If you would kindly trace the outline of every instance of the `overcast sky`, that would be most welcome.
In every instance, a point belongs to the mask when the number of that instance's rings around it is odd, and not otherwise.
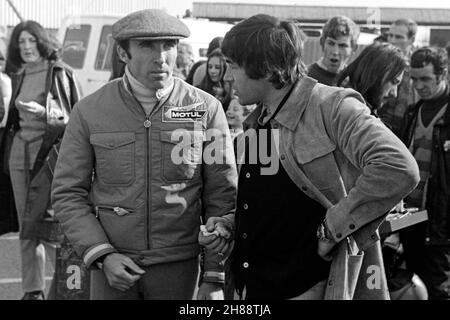
[[[351,0],[221,0],[217,1],[211,0],[195,0],[195,2],[219,2],[242,3],[255,3],[276,4],[299,5],[340,6],[376,7],[403,7],[442,8],[450,8],[450,1],[446,0],[357,0],[359,1]],[[184,13],[186,9],[192,8],[192,0],[161,0],[161,4],[172,14],[180,14]]]

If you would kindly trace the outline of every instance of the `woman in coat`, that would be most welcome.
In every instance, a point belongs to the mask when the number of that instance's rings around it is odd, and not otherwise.
[[[39,300],[44,299],[45,279],[45,253],[55,260],[55,245],[50,242],[58,241],[58,225],[53,219],[53,213],[50,203],[50,190],[54,166],[56,162],[58,147],[69,119],[70,111],[79,99],[79,92],[72,70],[58,59],[56,47],[52,43],[45,29],[35,21],[25,21],[15,27],[11,36],[8,54],[14,65],[21,66],[20,70],[12,77],[12,94],[6,131],[1,143],[2,188],[11,187],[10,202],[2,198],[0,217],[0,233],[16,231],[17,226],[14,220],[18,218],[21,242],[22,274],[23,299]]]

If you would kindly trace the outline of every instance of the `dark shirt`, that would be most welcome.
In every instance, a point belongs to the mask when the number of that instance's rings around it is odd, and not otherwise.
[[[317,63],[314,63],[309,66],[308,67],[308,76],[312,78],[317,80],[319,83],[324,84],[330,86],[336,86],[339,74],[333,73],[326,70],[320,67]]]
[[[278,157],[269,157],[279,162],[279,171],[273,175],[261,175],[261,168],[270,166],[263,166],[259,160],[257,164],[249,164],[248,158],[241,168],[239,182],[236,217],[236,244],[232,260],[232,268],[238,292],[242,291],[245,285],[247,292],[246,299],[288,299],[301,295],[319,282],[328,278],[330,264],[320,258],[317,254],[317,243],[316,230],[325,217],[326,209],[303,193],[289,177],[280,162]],[[271,150],[270,146],[265,150]],[[258,137],[258,141],[263,137]]]
[[[426,126],[430,125],[429,124],[445,104],[447,104],[448,100],[449,90],[448,86],[447,86],[443,93],[439,96],[433,99],[423,101],[422,110],[421,108],[422,115],[421,113],[423,124]]]

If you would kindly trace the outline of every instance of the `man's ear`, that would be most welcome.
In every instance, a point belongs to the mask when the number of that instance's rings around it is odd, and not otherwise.
[[[117,46],[117,53],[121,61],[127,64],[129,63],[130,59],[128,52],[120,46]]]
[[[410,46],[414,46],[413,45],[415,41],[415,36],[412,36],[412,37],[408,39],[408,40],[410,44]]]

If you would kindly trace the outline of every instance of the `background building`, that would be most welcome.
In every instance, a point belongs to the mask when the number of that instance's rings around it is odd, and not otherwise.
[[[18,12],[24,19],[37,21],[48,29],[58,29],[63,19],[68,15],[85,14],[113,14],[124,15],[137,10],[154,8],[165,9],[164,0],[0,0],[0,25],[8,26],[9,29],[19,23],[20,21],[11,4],[16,8]]]
[[[450,9],[440,8],[407,8],[379,7],[381,8],[362,6],[349,7],[339,6],[316,6],[294,5],[264,4],[247,3],[207,2],[197,2],[193,1],[193,15],[197,18],[204,18],[216,21],[235,23],[258,13],[264,13],[286,19],[290,19],[298,21],[302,27],[308,30],[320,29],[327,20],[332,17],[338,15],[346,15],[360,25],[362,31],[379,33],[388,29],[392,22],[400,18],[410,18],[417,22],[420,27],[419,36],[420,45],[426,44],[444,46],[450,41]]]

